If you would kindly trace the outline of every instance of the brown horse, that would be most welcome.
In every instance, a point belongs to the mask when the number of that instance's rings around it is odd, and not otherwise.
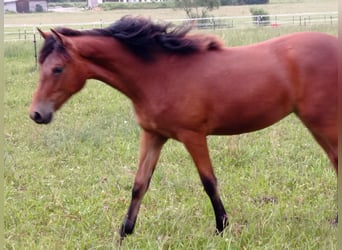
[[[137,120],[142,129],[139,167],[135,178],[131,202],[120,232],[122,238],[133,232],[142,198],[147,190],[162,148],[169,137],[183,143],[193,159],[206,192],[210,198],[215,214],[217,232],[221,233],[228,224],[228,218],[220,198],[207,146],[206,135],[229,135],[249,132],[264,128],[271,125],[293,112],[298,116],[327,154],[337,173],[338,157],[337,153],[338,143],[337,105],[338,44],[335,36],[319,33],[295,33],[252,45],[239,47],[224,47],[222,42],[214,36],[188,34],[190,28],[185,26],[172,27],[168,24],[156,24],[147,19],[126,16],[107,28],[82,31],[60,28],[48,33],[40,31],[45,40],[39,56],[40,70],[40,81],[30,108],[30,117],[39,124],[50,123],[54,113],[74,94],[83,88],[87,79],[95,79],[105,82],[130,98],[133,104]]]

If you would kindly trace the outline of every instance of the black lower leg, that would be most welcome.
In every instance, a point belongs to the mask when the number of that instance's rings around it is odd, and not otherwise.
[[[131,203],[128,210],[127,214],[123,223],[120,230],[120,234],[121,238],[125,237],[130,234],[132,234],[134,229],[142,198],[148,186],[149,182],[148,181],[147,186],[145,185],[140,185],[136,183],[135,182],[132,192],[132,196]]]
[[[229,224],[228,217],[218,193],[217,188],[216,181],[215,179],[209,180],[211,179],[201,178],[204,188],[210,199],[215,213],[216,223],[216,229],[218,234],[220,234]]]

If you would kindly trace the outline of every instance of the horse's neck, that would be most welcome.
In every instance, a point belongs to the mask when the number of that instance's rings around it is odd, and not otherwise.
[[[144,65],[122,45],[114,39],[109,37],[92,37],[91,39],[80,41],[77,45],[80,54],[86,61],[86,65],[89,76],[88,78],[102,81],[115,88],[133,100],[139,98],[139,93],[141,92],[137,83],[139,80],[139,74],[141,77],[141,72]]]

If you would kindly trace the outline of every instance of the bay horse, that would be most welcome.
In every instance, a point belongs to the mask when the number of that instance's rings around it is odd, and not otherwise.
[[[185,25],[173,26],[168,23],[156,23],[147,18],[126,16],[106,28],[80,31],[66,28],[57,28],[47,32],[39,31],[44,40],[39,56],[40,74],[39,83],[30,106],[30,116],[37,124],[47,124],[51,122],[54,114],[71,96],[83,88],[87,79],[97,79],[111,86],[124,94],[132,101],[137,121],[142,129],[139,165],[135,178],[130,205],[120,231],[121,239],[133,232],[142,199],[148,188],[162,148],[166,141],[171,138],[182,142],[194,161],[204,188],[211,201],[216,219],[216,232],[221,233],[228,224],[228,217],[220,197],[208,150],[206,136],[211,135],[231,135],[255,131],[270,126],[291,113],[295,113],[327,154],[338,174],[338,130],[337,115],[338,43],[336,37],[322,33],[310,32],[294,33],[247,46],[225,47],[220,39],[212,35],[196,34],[190,33],[191,27]]]

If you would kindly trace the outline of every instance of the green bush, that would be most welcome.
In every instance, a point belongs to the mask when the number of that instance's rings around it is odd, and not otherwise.
[[[253,23],[257,25],[268,25],[270,24],[270,20],[269,13],[264,10],[261,8],[250,8],[250,12],[252,15]]]

